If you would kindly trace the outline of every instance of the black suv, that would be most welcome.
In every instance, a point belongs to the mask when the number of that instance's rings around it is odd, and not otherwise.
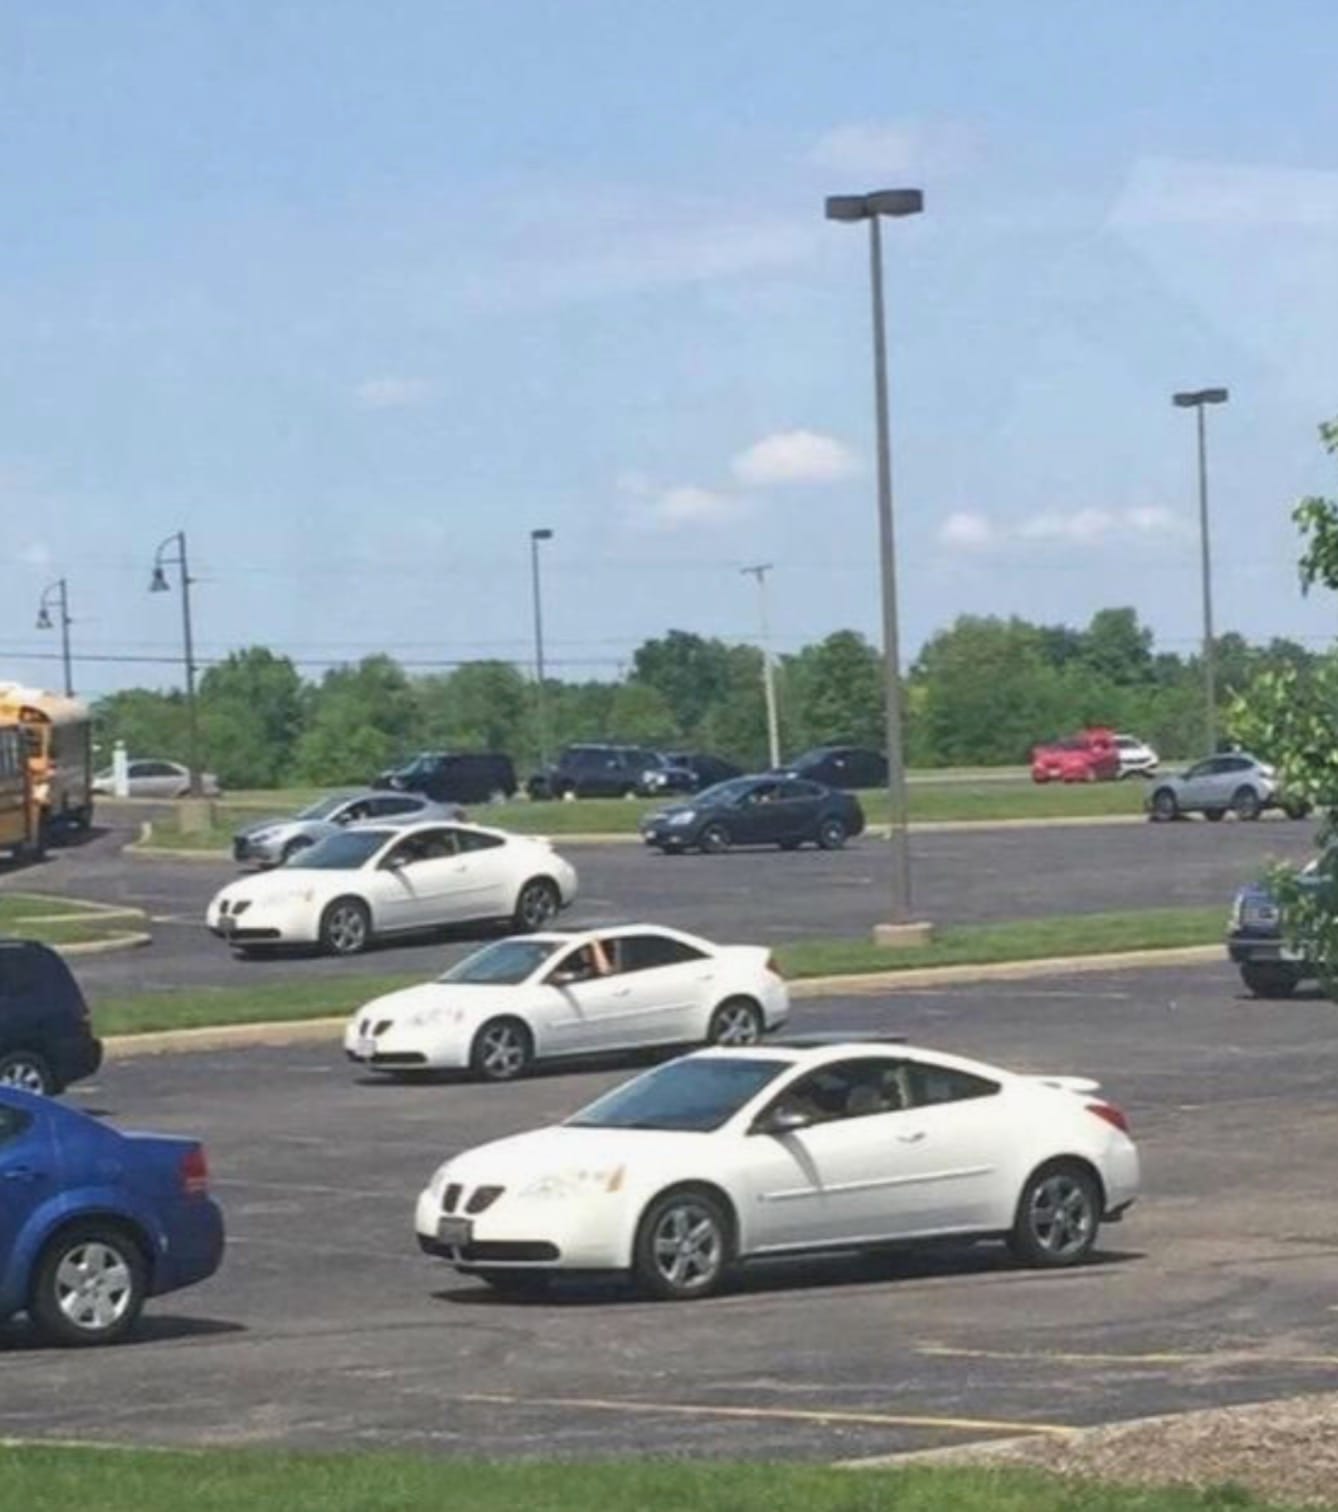
[[[509,799],[515,795],[518,785],[512,758],[504,753],[423,752],[406,765],[382,772],[373,781],[373,787],[420,793],[436,802],[475,804],[489,801],[500,796]]]
[[[660,765],[662,759],[658,753],[638,746],[607,744],[582,744],[565,747],[556,763],[531,777],[527,786],[533,799],[576,797],[616,797],[633,796],[642,789],[642,778],[647,771]]]
[[[645,796],[660,796],[692,793],[744,774],[741,768],[721,758],[705,753],[670,751],[657,755],[656,764],[643,771],[640,792]]]
[[[71,1083],[94,1074],[102,1063],[102,1044],[92,1033],[88,1005],[64,960],[45,944],[15,939],[0,939],[0,1085],[14,1086],[32,1092],[48,1094],[59,1092]]]
[[[888,766],[884,755],[859,746],[819,746],[796,758],[783,769],[787,774],[823,784],[828,787],[846,790],[881,787],[888,782]]]

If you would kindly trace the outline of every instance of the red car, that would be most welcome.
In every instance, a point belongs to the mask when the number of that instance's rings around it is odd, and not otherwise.
[[[1120,774],[1120,758],[1113,731],[1102,728],[1086,729],[1076,735],[1034,747],[1031,760],[1031,775],[1034,782],[1085,782],[1115,780]]]

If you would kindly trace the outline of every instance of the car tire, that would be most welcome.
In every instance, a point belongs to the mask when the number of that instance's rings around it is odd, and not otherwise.
[[[756,1044],[766,1031],[761,1007],[751,998],[736,996],[724,1001],[714,1009],[708,1025],[706,1043],[711,1045],[744,1046]]]
[[[1006,1241],[1015,1259],[1030,1267],[1051,1269],[1075,1266],[1087,1258],[1095,1242],[1102,1217],[1102,1198],[1098,1182],[1087,1167],[1072,1161],[1060,1160],[1043,1165],[1028,1178],[1018,1202],[1014,1223]]]
[[[527,1026],[518,1018],[503,1016],[486,1021],[475,1034],[470,1051],[470,1070],[477,1079],[492,1082],[514,1081],[524,1074],[533,1063],[534,1053],[533,1038]]]
[[[542,930],[557,914],[561,905],[560,894],[556,884],[550,878],[539,877],[528,880],[521,888],[513,912],[512,924],[517,932],[526,933]]]
[[[58,1090],[54,1076],[46,1060],[37,1052],[20,1049],[11,1051],[0,1057],[0,1085],[44,1096],[52,1095]]]
[[[351,956],[361,953],[370,942],[372,934],[369,910],[364,902],[356,898],[346,897],[336,899],[327,906],[322,915],[319,932],[321,946],[327,953],[339,956]]]
[[[546,1295],[553,1281],[552,1274],[544,1272],[496,1270],[488,1269],[471,1272],[500,1295],[508,1298],[537,1300]]]
[[[1153,819],[1160,822],[1166,822],[1179,818],[1179,806],[1174,791],[1168,788],[1158,788],[1152,795],[1150,801],[1150,809]]]
[[[1284,812],[1289,819],[1296,820],[1307,818],[1311,810],[1311,805],[1306,799],[1286,801],[1282,806]]]
[[[1220,822],[1224,817],[1226,810],[1215,806],[1214,808],[1205,808],[1203,811],[1203,817],[1210,822]]]
[[[1248,962],[1241,965],[1240,972],[1243,984],[1254,997],[1268,999],[1284,999],[1292,996],[1299,984],[1300,977],[1297,971],[1286,963],[1268,962],[1253,963]]]
[[[830,817],[821,822],[818,829],[817,842],[820,848],[827,851],[835,851],[843,848],[846,842],[847,834],[846,827],[843,821],[835,817]]]
[[[96,1346],[117,1343],[135,1326],[147,1292],[148,1268],[142,1247],[126,1229],[107,1221],[91,1220],[70,1225],[48,1242],[38,1261],[28,1310],[34,1326],[42,1337],[66,1346]]]
[[[1262,810],[1262,805],[1258,795],[1252,788],[1243,785],[1233,794],[1231,807],[1237,818],[1243,821],[1253,821],[1258,819]]]
[[[732,1255],[733,1219],[720,1197],[701,1187],[680,1187],[661,1194],[648,1205],[639,1223],[633,1250],[633,1277],[642,1291],[659,1300],[690,1301],[711,1295],[723,1283]]]
[[[280,864],[286,864],[297,854],[311,846],[313,842],[309,839],[303,838],[294,838],[285,845],[280,854]]]
[[[722,854],[730,848],[732,838],[723,824],[713,823],[706,826],[699,836],[698,843],[700,850],[707,854]]]

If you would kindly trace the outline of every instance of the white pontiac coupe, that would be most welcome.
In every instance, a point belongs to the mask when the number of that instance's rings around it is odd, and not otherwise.
[[[1103,1221],[1118,1221],[1139,1193],[1139,1159],[1124,1114],[1084,1079],[1025,1075],[921,1048],[853,1038],[702,1051],[655,1068],[608,1093],[564,1123],[480,1146],[442,1164],[418,1199],[415,1218],[420,1248],[505,1291],[537,1290],[562,1271],[629,1273],[644,1291],[665,1299],[692,1299],[712,1293],[735,1263],[759,1258],[959,1237],[1003,1239],[1022,1263],[1040,1267],[1069,1267],[1087,1258]]]
[[[223,887],[207,908],[208,928],[242,954],[278,945],[315,944],[336,955],[355,955],[376,938],[474,921],[506,919],[518,930],[540,930],[577,896],[577,872],[547,841],[468,824],[435,822],[391,827],[367,823],[354,825],[313,845],[273,871],[239,878]]]
[[[522,1075],[534,1060],[669,1044],[750,1044],[786,1021],[789,1011],[788,989],[763,946],[721,946],[676,930],[648,924],[576,933],[553,932],[497,941],[461,960],[436,981],[388,994],[365,1005],[347,1023],[344,1042],[348,1057],[374,1070],[404,1076],[435,1069],[470,1068],[481,1079],[500,1081]]]

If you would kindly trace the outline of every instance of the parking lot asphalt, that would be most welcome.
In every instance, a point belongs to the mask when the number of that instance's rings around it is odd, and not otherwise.
[[[417,1253],[410,1226],[413,1196],[438,1161],[465,1146],[562,1117],[629,1071],[629,1063],[562,1069],[510,1086],[383,1084],[347,1067],[333,1045],[153,1058],[113,1064],[70,1100],[128,1125],[203,1135],[232,1237],[224,1272],[205,1286],[153,1304],[138,1342],[116,1350],[67,1354],[35,1347],[21,1323],[0,1331],[0,1435],[179,1444],[392,1445],[492,1455],[660,1454],[840,1459],[1330,1388],[1338,1381],[1338,1189],[1331,1177],[1338,1132],[1338,1015],[1327,1001],[1253,1002],[1224,966],[957,987],[892,998],[836,998],[797,1005],[794,1028],[884,1029],[1026,1070],[1092,1074],[1130,1113],[1144,1155],[1146,1195],[1123,1224],[1105,1230],[1096,1262],[1056,1276],[1017,1270],[995,1248],[760,1267],[722,1297],[691,1305],[645,1303],[614,1287],[561,1290],[545,1303],[509,1302]]]
[[[1175,905],[1222,905],[1223,919],[1237,885],[1259,874],[1270,858],[1305,859],[1313,848],[1314,824],[1282,821],[1258,823],[1091,826],[923,833],[911,837],[917,906],[940,924]],[[722,856],[664,857],[635,845],[559,846],[580,870],[581,898],[563,920],[575,926],[645,919],[672,924],[724,941],[775,942],[822,935],[864,936],[883,917],[890,873],[886,842],[864,837],[842,852],[735,851]],[[7,873],[0,887],[63,892],[146,909],[154,920],[151,948],[81,962],[80,976],[93,990],[120,991],[271,980],[291,975],[292,961],[239,962],[203,929],[207,900],[238,870],[230,863],[135,858],[121,853],[133,829],[106,830],[84,845],[56,852],[44,866]],[[301,972],[436,971],[478,932],[443,946],[441,936],[378,948],[357,962],[306,959]]]

